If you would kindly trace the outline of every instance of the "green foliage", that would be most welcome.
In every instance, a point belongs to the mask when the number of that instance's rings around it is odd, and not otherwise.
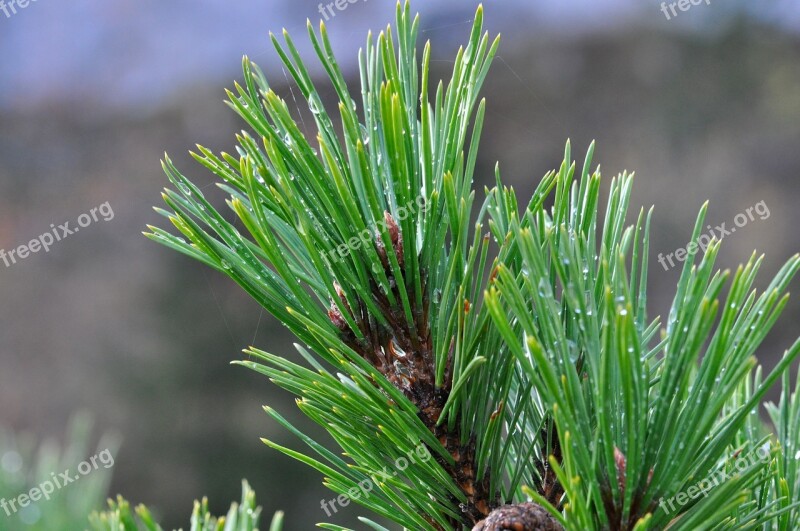
[[[409,529],[440,530],[469,526],[502,504],[535,500],[567,529],[773,529],[791,529],[796,521],[800,475],[781,449],[795,448],[800,422],[800,398],[785,398],[773,411],[780,446],[774,444],[755,413],[764,395],[800,352],[797,342],[764,379],[753,355],[785,306],[787,289],[800,264],[794,256],[760,295],[752,287],[763,259],[754,256],[733,274],[713,269],[720,242],[713,242],[700,259],[696,248],[687,259],[665,327],[646,309],[650,214],[641,210],[634,225],[626,225],[633,177],[626,173],[613,180],[604,220],[599,221],[600,172],[591,170],[593,146],[578,172],[568,144],[561,168],[544,176],[521,211],[514,192],[500,183],[476,206],[473,176],[486,106],[477,96],[499,44],[483,33],[483,10],[479,7],[467,46],[458,51],[451,80],[429,93],[430,44],[417,54],[418,22],[407,4],[397,6],[397,27],[368,40],[359,57],[361,86],[360,111],[334,58],[324,24],[307,32],[339,100],[340,135],[289,35],[272,39],[282,63],[301,91],[317,129],[316,143],[308,140],[288,104],[271,87],[262,71],[245,57],[243,82],[228,92],[229,104],[254,131],[238,134],[237,157],[199,147],[193,157],[219,177],[235,219],[228,219],[166,158],[163,166],[174,187],[162,196],[170,211],[158,209],[183,236],[153,226],[147,236],[228,275],[298,336],[303,365],[253,347],[242,363],[298,396],[298,408],[328,432],[344,452],[340,456],[303,433],[268,406],[265,411],[309,447],[306,453],[264,442],[320,471],[330,489]],[[666,502],[723,471],[727,480],[675,508]],[[767,450],[767,458],[733,469],[737,456]],[[694,242],[704,226],[704,205],[691,238]],[[412,458],[422,446],[433,459]]]
[[[33,531],[72,530],[85,528],[87,514],[101,507],[106,496],[112,472],[102,466],[77,480],[60,488],[54,488],[48,499],[42,498],[21,508],[15,503],[16,512],[8,502],[16,499],[23,494],[28,495],[32,488],[40,488],[45,481],[54,486],[54,475],[57,479],[60,473],[69,471],[71,476],[75,476],[79,464],[107,448],[113,456],[116,452],[118,445],[117,437],[105,436],[98,442],[97,450],[90,450],[92,423],[86,415],[77,415],[70,421],[63,447],[52,440],[38,441],[32,436],[0,429],[0,499],[6,502],[6,509],[0,509],[0,531],[14,531],[27,530]]]
[[[217,518],[212,516],[209,511],[207,499],[195,502],[190,528],[191,531],[258,531],[261,508],[256,506],[255,494],[247,482],[243,480],[241,504],[233,503],[226,516]],[[161,531],[162,527],[156,523],[150,512],[145,506],[141,505],[132,510],[129,503],[119,496],[116,501],[108,500],[109,509],[102,513],[94,513],[89,517],[91,531]],[[282,513],[276,513],[268,531],[281,531],[283,518]]]
[[[713,242],[697,265],[694,252],[687,258],[666,327],[659,333],[659,319],[648,322],[645,308],[649,217],[642,210],[635,226],[624,227],[632,180],[627,174],[612,182],[603,230],[597,234],[597,209],[585,209],[584,204],[597,204],[599,174],[588,175],[589,157],[578,180],[568,150],[559,174],[553,209],[528,209],[520,219],[504,205],[514,204],[513,192],[496,190],[491,212],[505,224],[494,231],[496,239],[511,237],[517,247],[502,264],[486,301],[499,328],[504,331],[505,340],[533,384],[534,392],[554,417],[562,456],[548,459],[567,494],[562,514],[554,505],[541,500],[571,529],[662,529],[672,521],[670,529],[692,530],[720,522],[747,499],[748,491],[769,480],[769,465],[763,459],[736,473],[710,493],[675,509],[659,502],[673,497],[716,472],[734,452],[749,453],[766,441],[760,432],[736,441],[766,392],[800,352],[800,342],[796,343],[767,377],[752,388],[743,401],[738,399],[756,364],[753,353],[774,324],[787,301],[785,290],[800,266],[800,257],[792,258],[760,296],[752,287],[762,259],[754,256],[734,274],[724,304],[718,300],[729,273],[712,270],[720,242]],[[706,206],[702,208],[690,241],[695,241],[704,226]]]
[[[195,157],[224,180],[220,187],[231,195],[228,203],[249,235],[244,234],[214,209],[199,190],[166,159],[164,168],[178,191],[165,190],[164,199],[173,212],[160,211],[185,235],[186,241],[153,226],[148,236],[228,274],[308,346],[297,346],[313,370],[253,348],[248,353],[260,362],[242,362],[303,397],[298,406],[310,417],[325,427],[348,455],[347,462],[298,433],[320,460],[281,449],[325,473],[327,485],[340,494],[367,480],[379,487],[358,501],[384,517],[426,530],[460,517],[459,504],[469,501],[439,463],[453,464],[453,458],[417,415],[417,406],[375,366],[387,363],[389,348],[400,357],[426,351],[416,366],[425,365],[432,385],[453,387],[442,420],[463,425],[460,441],[477,440],[477,456],[484,474],[491,465],[502,478],[504,464],[514,457],[499,450],[499,422],[489,422],[506,390],[489,372],[495,369],[514,379],[510,356],[488,356],[500,350],[500,340],[482,309],[464,313],[465,301],[480,299],[480,286],[474,280],[485,268],[489,241],[469,235],[473,199],[472,180],[485,105],[478,106],[468,157],[463,154],[478,93],[499,43],[482,34],[482,9],[478,10],[468,46],[458,52],[451,83],[439,86],[432,101],[428,92],[431,46],[426,46],[420,62],[415,46],[420,22],[398,3],[396,43],[390,32],[369,39],[361,56],[362,120],[333,57],[324,24],[318,36],[309,25],[310,37],[340,99],[341,139],[288,34],[283,45],[272,37],[279,54],[307,101],[319,132],[316,149],[305,139],[286,102],[273,91],[258,67],[244,58],[245,83],[228,93],[230,106],[251,125],[259,138],[242,131],[237,159],[225,153],[219,158],[201,146]],[[387,477],[380,472],[419,446],[423,440],[437,457]],[[359,349],[376,337],[381,344],[370,353],[379,359],[365,359]],[[401,389],[414,369],[408,363],[394,375]],[[335,256],[336,249],[351,243],[348,252]],[[287,424],[274,410],[267,410],[277,421]],[[449,358],[452,373],[444,373]]]
[[[800,528],[800,508],[797,503],[800,499],[800,379],[792,393],[788,371],[783,377],[783,387],[780,402],[776,405],[771,403],[766,406],[776,430],[776,437],[781,450],[777,457],[775,474],[771,487],[770,498],[779,500],[780,507],[785,511],[778,519],[776,528],[780,531],[787,531]]]

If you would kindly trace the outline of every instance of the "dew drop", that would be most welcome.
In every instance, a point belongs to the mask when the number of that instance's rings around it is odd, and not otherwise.
[[[316,97],[317,96],[312,96],[308,101],[309,106],[309,110],[314,114],[320,114],[321,110],[321,107]]]
[[[368,129],[362,124],[360,124],[362,140],[362,144],[366,146],[368,145],[370,141],[370,137]]]
[[[441,301],[442,290],[438,289],[438,288],[434,290],[433,295],[433,302],[437,304]]]

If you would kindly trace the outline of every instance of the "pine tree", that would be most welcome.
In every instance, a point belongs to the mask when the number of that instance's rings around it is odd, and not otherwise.
[[[800,350],[798,341],[765,378],[753,354],[785,306],[788,285],[800,266],[800,258],[793,256],[760,296],[752,287],[763,258],[753,257],[733,274],[713,269],[720,242],[712,242],[701,258],[697,245],[687,258],[666,324],[648,317],[646,306],[650,212],[640,211],[634,225],[626,225],[633,176],[624,173],[612,181],[604,218],[599,220],[600,171],[592,166],[593,145],[580,168],[573,162],[569,142],[560,168],[543,177],[520,212],[515,192],[498,182],[477,205],[473,181],[486,104],[477,97],[500,43],[483,32],[483,9],[478,8],[467,45],[458,51],[449,83],[430,84],[431,43],[418,53],[419,18],[398,2],[396,28],[369,37],[359,56],[361,95],[357,104],[335,59],[324,23],[307,33],[339,101],[338,116],[327,109],[289,34],[271,37],[279,57],[306,100],[318,134],[306,139],[289,104],[272,89],[264,73],[245,56],[243,82],[227,93],[229,106],[252,128],[237,135],[236,156],[199,147],[193,157],[217,176],[236,219],[228,220],[166,156],[163,166],[174,187],[162,195],[170,211],[158,209],[183,236],[153,226],[146,235],[229,276],[294,334],[303,365],[252,346],[240,363],[296,395],[298,408],[327,431],[343,452],[333,453],[267,406],[266,412],[308,447],[305,453],[265,440],[266,444],[320,471],[326,486],[380,516],[413,530],[498,529],[794,529],[798,521],[798,475],[795,462],[781,448],[795,450],[800,422],[797,394],[771,409],[779,434],[773,439],[755,412],[768,388],[783,375]],[[701,208],[691,241],[700,236],[707,206]],[[726,477],[711,488],[710,477]],[[363,517],[373,530],[385,528]]]

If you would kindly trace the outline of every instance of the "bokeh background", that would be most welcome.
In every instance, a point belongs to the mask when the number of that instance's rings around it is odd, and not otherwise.
[[[204,187],[215,181],[186,154],[197,142],[217,151],[231,149],[241,124],[223,102],[223,89],[240,77],[240,57],[246,53],[265,69],[282,96],[293,91],[270,45],[267,32],[288,28],[313,65],[317,65],[305,40],[305,19],[319,20],[318,1],[107,0],[38,0],[8,17],[0,10],[0,247],[7,251],[106,202],[115,214],[8,268],[0,261],[0,424],[3,430],[62,440],[71,415],[82,410],[95,419],[95,438],[111,433],[121,438],[109,491],[155,507],[168,527],[186,526],[193,498],[208,494],[217,513],[238,497],[241,477],[252,482],[266,513],[285,509],[289,531],[310,529],[319,520],[354,525],[352,506],[327,519],[319,500],[334,496],[323,488],[318,474],[262,445],[260,436],[297,448],[300,443],[267,418],[260,406],[270,404],[303,427],[292,399],[262,377],[230,364],[247,345],[293,356],[292,337],[229,280],[140,236],[146,224],[162,222],[152,210],[166,181],[158,162],[167,150],[181,169]],[[655,257],[686,245],[697,210],[710,198],[709,223],[732,225],[735,215],[764,200],[770,217],[752,221],[724,240],[720,265],[733,268],[755,249],[767,254],[761,286],[800,245],[800,5],[795,0],[769,1],[710,0],[667,20],[657,0],[485,0],[488,29],[504,34],[500,54],[486,83],[487,119],[479,164],[479,189],[492,182],[494,163],[499,160],[503,178],[525,196],[540,176],[560,163],[566,138],[580,155],[594,138],[606,180],[624,169],[638,172],[633,205],[655,206],[650,275],[653,313],[665,315],[679,270],[664,271]],[[422,38],[433,41],[435,78],[447,77],[457,45],[466,40],[476,1],[413,2],[422,15]],[[381,30],[393,17],[394,1],[357,0],[326,22],[341,63],[355,84],[355,54],[370,29]],[[758,356],[767,367],[799,334],[800,304],[795,298]],[[25,525],[0,513],[0,529],[26,529]],[[11,466],[10,449],[0,437],[0,466]]]

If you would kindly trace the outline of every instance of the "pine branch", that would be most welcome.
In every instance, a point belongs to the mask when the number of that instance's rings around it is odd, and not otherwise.
[[[633,180],[627,173],[613,180],[604,219],[599,221],[600,172],[591,172],[593,145],[578,173],[568,144],[562,165],[540,181],[521,214],[515,193],[498,182],[476,209],[473,176],[486,107],[477,97],[499,43],[483,32],[483,9],[479,8],[466,46],[458,51],[451,80],[429,93],[430,43],[417,55],[418,21],[407,4],[397,6],[396,30],[369,37],[360,55],[361,100],[353,100],[332,51],[324,23],[307,33],[337,95],[340,134],[290,36],[271,37],[277,53],[307,103],[317,130],[315,143],[306,138],[290,108],[249,58],[243,61],[244,81],[228,93],[228,104],[253,130],[238,135],[237,157],[198,146],[197,161],[217,175],[241,229],[212,207],[200,190],[165,157],[164,168],[174,187],[162,196],[171,211],[157,209],[183,234],[182,238],[154,226],[148,236],[229,276],[296,335],[305,366],[253,347],[241,364],[259,372],[297,396],[300,410],[327,431],[343,451],[339,456],[297,429],[270,407],[266,412],[310,448],[308,455],[265,440],[266,444],[320,471],[328,488],[409,529],[442,530],[475,526],[479,529],[693,529],[707,521],[734,528],[789,515],[796,497],[770,463],[752,463],[701,499],[675,507],[663,504],[710,474],[729,470],[726,457],[760,447],[751,412],[800,351],[796,343],[767,378],[750,378],[756,365],[754,353],[786,304],[785,290],[800,266],[800,257],[792,258],[760,297],[751,289],[762,259],[753,257],[733,275],[724,304],[720,295],[731,274],[713,270],[720,243],[713,241],[697,264],[697,249],[687,258],[666,327],[646,314],[650,213],[640,212],[633,227],[625,225]],[[692,238],[696,240],[705,219],[702,207]],[[782,468],[783,478],[794,479],[792,469]]]
[[[657,341],[658,320],[646,322],[646,274],[649,218],[642,210],[635,226],[623,227],[633,178],[625,174],[613,181],[603,231],[596,235],[597,211],[583,206],[597,204],[599,173],[589,174],[591,151],[576,182],[568,144],[551,211],[528,209],[521,218],[499,211],[506,193],[498,193],[492,213],[506,222],[511,239],[517,242],[518,250],[501,265],[486,298],[497,326],[554,418],[562,456],[548,459],[565,491],[564,515],[568,528],[629,530],[649,528],[694,529],[698,522],[717,522],[731,509],[730,500],[739,500],[767,474],[764,462],[748,465],[709,496],[677,508],[661,503],[717,471],[727,455],[755,448],[756,438],[748,438],[737,448],[737,438],[752,419],[752,410],[800,352],[800,341],[793,346],[772,372],[742,400],[737,395],[756,365],[753,353],[777,319],[787,300],[783,294],[800,266],[800,257],[792,257],[760,297],[751,288],[762,259],[754,257],[735,272],[724,306],[717,300],[729,273],[712,270],[720,242],[713,242],[697,266],[694,253],[687,259],[666,328]],[[697,219],[692,242],[704,227],[705,205]],[[552,514],[561,514],[558,504],[545,500]],[[505,232],[495,231],[497,240],[510,238]],[[632,273],[626,272],[629,255]]]
[[[510,356],[487,365],[488,352],[501,350],[499,336],[492,334],[485,309],[469,309],[481,289],[474,281],[486,264],[489,241],[469,235],[473,199],[472,180],[485,105],[475,108],[477,95],[499,43],[482,34],[483,10],[479,7],[468,45],[459,52],[450,84],[439,84],[433,102],[428,95],[430,46],[426,45],[420,63],[415,46],[420,21],[411,17],[409,4],[397,8],[397,44],[389,31],[369,40],[361,54],[362,118],[333,56],[324,23],[318,35],[309,27],[309,36],[338,96],[343,137],[336,136],[333,123],[288,33],[282,44],[272,36],[279,56],[306,99],[319,132],[315,149],[302,135],[287,105],[272,89],[258,67],[244,58],[245,83],[229,94],[229,105],[248,122],[260,139],[241,133],[238,159],[223,153],[219,158],[201,146],[195,158],[226,181],[222,188],[231,194],[230,205],[250,234],[246,237],[212,208],[200,191],[166,159],[164,168],[178,191],[165,190],[164,199],[173,212],[160,211],[186,236],[185,240],[153,227],[149,237],[198,259],[233,278],[280,320],[329,367],[311,361],[317,372],[288,367],[285,360],[254,349],[248,352],[261,362],[243,362],[303,397],[299,407],[329,430],[357,467],[323,453],[326,464],[308,461],[328,475],[335,490],[343,492],[363,481],[376,481],[382,493],[362,502],[379,514],[429,529],[445,529],[459,522],[474,523],[498,504],[499,484],[492,484],[492,469],[501,477],[505,463],[492,454],[503,432],[492,421],[514,375]],[[414,468],[407,481],[378,481],[378,472],[422,442],[435,457],[432,463]],[[506,371],[506,386],[490,385],[496,397],[476,402],[469,399],[474,380],[488,378],[490,368]],[[328,388],[318,396],[307,391],[322,380]],[[374,441],[376,434],[389,438],[385,445]],[[365,420],[354,431],[350,418]],[[409,487],[424,484],[426,493]],[[463,151],[471,135],[467,158]]]
[[[195,501],[194,508],[191,518],[190,531],[258,531],[261,508],[256,506],[255,495],[247,482],[243,480],[241,504],[233,503],[226,516],[217,518],[212,516],[209,510],[207,498],[200,501]],[[149,510],[141,504],[132,511],[129,503],[120,496],[116,501],[108,500],[109,509],[101,513],[93,513],[89,519],[92,531],[162,531],[162,527],[157,523]],[[268,531],[281,531],[283,524],[283,514],[279,512],[275,514]]]

